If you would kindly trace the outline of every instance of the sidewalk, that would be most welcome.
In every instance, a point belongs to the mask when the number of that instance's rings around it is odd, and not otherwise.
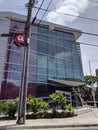
[[[33,129],[39,129],[44,128],[42,129],[47,128],[47,129],[50,128],[57,128],[72,127],[78,127],[87,126],[85,127],[90,126],[98,126],[98,108],[94,109],[93,108],[93,112],[89,111],[78,115],[79,116],[68,118],[62,118],[46,119],[38,119],[30,120],[26,120],[26,124],[24,125],[16,125],[16,120],[4,120],[0,121],[0,130],[10,130],[8,129],[12,130],[19,129],[17,130],[25,129],[23,130],[28,129],[26,130]]]

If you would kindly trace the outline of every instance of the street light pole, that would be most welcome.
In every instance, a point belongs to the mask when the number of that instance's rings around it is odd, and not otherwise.
[[[94,108],[96,108],[97,107],[95,97],[95,93],[94,86],[92,84],[93,83],[92,78],[91,65],[90,59],[89,61],[89,67],[91,79],[91,84],[92,88],[92,93],[94,104]]]
[[[21,84],[19,92],[19,96],[18,111],[17,124],[25,124],[26,114],[25,116],[26,110],[26,103],[27,91],[27,87],[28,83],[27,83],[28,67],[28,57],[29,51],[30,35],[30,30],[31,20],[32,12],[32,8],[35,2],[35,0],[29,0],[29,3],[27,4],[26,5],[28,9],[27,19],[26,22],[24,30],[24,36],[25,34],[24,41],[25,42],[24,49],[24,55],[23,64],[22,75],[21,80]]]

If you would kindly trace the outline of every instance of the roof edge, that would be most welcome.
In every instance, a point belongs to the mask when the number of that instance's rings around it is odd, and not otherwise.
[[[60,25],[46,21],[42,21],[41,24],[41,25],[46,26],[48,26],[48,28],[52,28],[51,27],[58,30],[63,31],[70,33],[73,33],[75,37],[75,39],[77,39],[82,35],[82,31],[81,31],[77,29],[71,28],[66,26]],[[10,19],[23,22],[26,22],[26,18],[27,20],[26,15],[18,14],[20,13],[10,12],[0,12],[0,17],[4,17]],[[35,24],[38,24],[40,20],[38,19],[36,19],[35,22]]]

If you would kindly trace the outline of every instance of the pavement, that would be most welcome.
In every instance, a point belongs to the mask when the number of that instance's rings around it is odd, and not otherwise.
[[[26,130],[33,129],[31,130],[36,129],[42,129],[57,128],[75,127],[84,127],[97,126],[98,128],[98,108],[89,108],[91,109],[87,108],[83,107],[84,108],[80,108],[76,110],[76,113],[78,113],[78,116],[67,118],[61,118],[45,119],[30,119],[25,121],[27,122],[23,125],[18,125],[16,124],[16,120],[0,120],[0,130],[15,130],[15,129],[19,130],[23,129]]]

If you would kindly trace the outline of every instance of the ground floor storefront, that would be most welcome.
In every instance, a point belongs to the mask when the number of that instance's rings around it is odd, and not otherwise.
[[[49,95],[55,92],[59,92],[63,94],[65,97],[66,95],[67,103],[67,104],[71,103],[72,105],[76,107],[78,106],[82,106],[82,104],[81,100],[75,91],[73,91],[73,88],[77,89],[75,90],[78,91],[78,88],[84,85],[84,83],[71,81],[61,80],[56,80],[52,79],[54,80],[48,80],[47,83],[30,83],[28,84],[28,88],[27,95],[31,95],[35,97],[41,97],[47,100],[49,100]],[[1,93],[0,94],[0,98],[1,100],[10,99],[14,99],[18,97],[19,95],[19,86],[17,86],[13,83],[12,82],[8,82],[8,84],[6,81],[2,83]]]

